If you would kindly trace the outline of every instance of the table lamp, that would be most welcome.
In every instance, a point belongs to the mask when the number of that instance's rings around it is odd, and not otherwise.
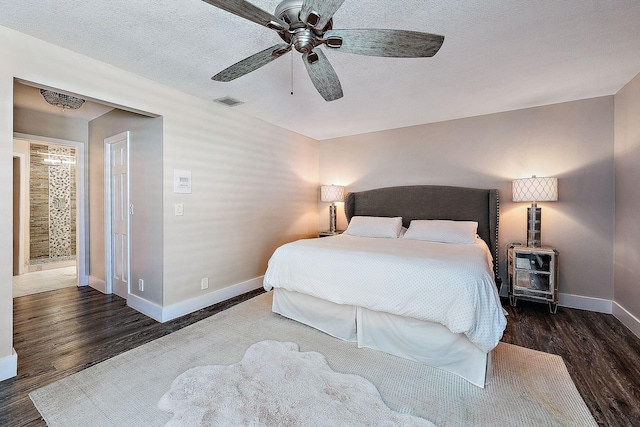
[[[537,207],[537,201],[557,201],[558,197],[557,178],[551,177],[538,177],[534,176],[530,178],[524,178],[513,180],[512,184],[513,194],[512,200],[515,202],[532,202],[531,207],[528,208],[527,239],[527,247],[541,247],[541,208]]]
[[[321,187],[321,202],[331,202],[330,209],[330,232],[336,232],[336,209],[335,202],[340,202],[344,201],[345,197],[345,186],[325,185]]]

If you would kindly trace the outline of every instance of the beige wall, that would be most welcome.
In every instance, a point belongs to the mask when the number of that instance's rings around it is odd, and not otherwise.
[[[613,298],[614,167],[613,162],[613,96],[561,104],[329,140],[320,142],[320,184],[343,184],[351,191],[399,185],[434,184],[498,189],[500,193],[500,248],[513,241],[526,242],[526,203],[511,203],[511,179],[533,175],[559,177],[559,202],[539,203],[542,208],[542,243],[556,247],[560,253],[560,293],[607,299]],[[320,203],[320,228],[327,228],[328,204]],[[340,205],[338,227],[345,228],[346,222]],[[504,278],[504,251],[500,250],[502,273]]]
[[[20,108],[14,108],[14,132],[32,135],[43,136],[49,138],[86,143],[88,136],[88,121],[78,118],[64,117],[37,111]]]
[[[240,107],[233,109],[187,95],[178,91],[111,66],[0,26],[0,55],[4,64],[0,68],[0,198],[11,200],[12,185],[13,83],[16,78],[79,94],[86,97],[161,115],[163,122],[162,208],[163,220],[163,305],[175,304],[263,275],[269,255],[279,244],[300,237],[313,235],[317,230],[318,142],[243,115]],[[0,249],[0,367],[12,354],[11,243],[11,204],[0,205]],[[193,195],[173,194],[173,169],[192,170]],[[174,203],[183,203],[185,214],[181,218],[174,215]],[[210,287],[205,292],[200,289],[201,277],[210,277]]]
[[[230,284],[243,282],[263,275],[269,258],[277,246],[288,241],[317,234],[318,143],[312,139],[239,115],[230,120],[228,110],[211,109],[211,104],[203,101],[198,108],[180,110],[170,118],[164,115],[164,204],[164,260],[165,306],[202,295],[200,284],[201,278],[209,277],[209,292],[218,290]],[[190,170],[192,174],[192,194],[175,194],[172,183],[174,169]],[[177,202],[184,205],[184,216],[174,216],[174,206]]]
[[[638,220],[640,207],[640,73],[615,95],[615,144],[616,212],[615,249],[615,302],[639,320],[640,318],[640,224]]]

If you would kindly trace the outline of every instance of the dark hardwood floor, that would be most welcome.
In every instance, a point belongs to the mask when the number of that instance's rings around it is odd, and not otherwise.
[[[0,426],[46,426],[28,396],[31,391],[182,328],[264,292],[257,290],[165,323],[159,323],[127,306],[125,300],[114,295],[105,295],[88,287],[70,288],[21,297],[14,299],[14,348],[18,355],[18,376],[0,383]]]
[[[612,315],[559,307],[555,315],[550,314],[546,304],[518,300],[517,308],[509,307],[507,301],[503,299],[503,304],[509,313],[508,324],[501,341],[561,356],[577,388],[599,425],[604,426],[640,426],[640,340]]]
[[[68,288],[62,290],[22,297],[14,299],[14,346],[18,354],[18,377],[0,382],[0,426],[46,426],[27,394],[31,391],[186,326],[262,293],[258,290],[163,324],[158,323],[128,307],[123,299],[110,295],[104,295],[90,288]],[[590,312],[559,307],[556,315],[550,315],[545,305],[520,301],[517,308],[505,306],[509,312],[509,322],[502,341],[562,356],[577,387],[598,423],[604,426],[640,426],[640,339],[636,337],[611,315]]]

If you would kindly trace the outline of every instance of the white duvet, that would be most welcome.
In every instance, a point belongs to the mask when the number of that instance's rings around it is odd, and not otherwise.
[[[497,345],[507,324],[493,279],[490,251],[482,240],[478,239],[475,244],[447,244],[405,239],[370,238],[341,235],[332,237],[301,240],[280,246],[270,259],[264,281],[264,289],[280,288],[309,295],[336,303],[364,307],[369,309],[442,324],[455,333],[463,333],[482,351],[489,352]]]

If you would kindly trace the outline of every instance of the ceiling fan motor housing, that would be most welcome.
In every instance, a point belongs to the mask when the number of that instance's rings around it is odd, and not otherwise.
[[[317,39],[322,36],[325,31],[332,29],[333,20],[331,19],[324,28],[319,30],[301,21],[299,16],[302,8],[303,0],[283,0],[276,8],[274,16],[285,22],[289,25],[289,30],[284,30],[277,32],[284,41],[293,45],[298,52],[305,53],[310,52],[313,48],[322,43]]]

